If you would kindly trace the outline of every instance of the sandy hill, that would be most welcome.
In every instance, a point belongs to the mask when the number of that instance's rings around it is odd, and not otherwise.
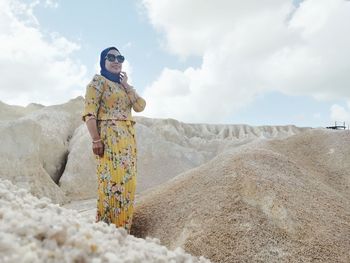
[[[158,238],[170,248],[180,246],[193,255],[202,255],[216,262],[350,262],[350,150],[350,132],[346,131],[311,130],[283,139],[276,139],[254,142],[221,154],[202,166],[188,171],[160,186],[141,195],[135,211],[132,233],[139,237],[149,236]]]
[[[28,189],[34,194],[40,197],[45,196],[50,198],[55,202],[62,203],[66,200],[64,192],[59,188],[57,184],[64,170],[68,153],[69,140],[74,131],[81,123],[79,116],[81,109],[82,99],[76,98],[62,105],[57,105],[40,108],[30,112],[26,112],[20,117],[9,120],[5,118],[0,120],[0,133],[2,146],[0,149],[0,176],[1,178],[10,180],[17,185]],[[17,112],[17,107],[7,105],[7,109],[12,109],[13,114]],[[15,116],[8,113],[6,116]],[[4,105],[2,105],[1,109],[4,109]]]
[[[19,118],[31,113],[44,107],[46,107],[44,105],[33,103],[28,104],[26,107],[20,106],[9,105],[5,103],[0,101],[0,120],[10,120]]]
[[[203,255],[215,262],[350,262],[350,191],[349,162],[350,150],[346,146],[350,141],[349,131],[334,131],[286,126],[268,126],[189,124],[170,119],[155,119],[136,117],[136,129],[138,148],[138,197],[132,232],[139,237],[155,237],[170,248],[182,247],[188,252],[197,256]],[[183,255],[182,251],[169,252],[164,248],[160,249],[166,258],[159,257],[159,250],[152,245],[143,252],[144,242],[138,241],[127,242],[111,230],[106,231],[105,226],[81,225],[71,228],[77,221],[89,218],[95,207],[96,193],[95,165],[88,132],[80,117],[84,98],[79,97],[64,104],[51,106],[33,105],[18,107],[0,103],[0,178],[9,180],[18,187],[25,188],[38,197],[48,197],[61,204],[76,200],[79,208],[86,210],[80,216],[51,204],[47,201],[39,201],[8,183],[0,183],[0,227],[8,240],[0,243],[0,255],[10,256],[7,262],[16,262],[15,254],[34,261],[39,254],[60,260],[62,256],[79,261],[85,255],[110,258],[120,257],[108,244],[127,244],[120,250],[123,255],[137,256],[129,247],[135,246],[147,259],[169,261],[174,258],[195,263],[199,260]],[[106,250],[95,251],[90,239],[105,240]],[[22,248],[15,241],[19,238],[24,242]],[[157,252],[148,257],[149,249]],[[94,227],[97,232],[85,230]],[[134,242],[141,242],[141,249]],[[62,229],[69,229],[69,235]]]
[[[26,188],[39,197],[46,196],[61,204],[76,200],[83,200],[96,197],[97,180],[95,174],[95,162],[91,147],[91,139],[85,124],[81,120],[81,114],[83,107],[83,97],[77,97],[64,104],[49,106],[31,104],[26,107],[13,106],[0,103],[0,133],[4,147],[0,148],[0,177],[11,180],[15,184]],[[268,138],[284,138],[304,131],[309,128],[299,128],[291,125],[283,126],[262,126],[256,127],[244,125],[187,124],[171,119],[154,119],[142,117],[135,117],[138,148],[138,173],[137,194],[163,183],[183,172],[208,162],[218,154],[251,142]]]
[[[263,140],[269,138],[284,138],[307,130],[310,128],[300,128],[293,125],[279,126],[252,126],[241,124],[229,124],[225,125],[215,124],[195,124],[183,123],[173,119],[156,119],[137,117],[137,137],[139,152],[139,164],[138,193],[165,182],[177,175],[192,168],[196,167],[207,162],[219,154],[228,150],[233,149],[257,140]]]

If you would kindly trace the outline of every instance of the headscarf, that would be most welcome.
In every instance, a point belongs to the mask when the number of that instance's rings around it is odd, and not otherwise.
[[[100,59],[100,65],[101,69],[100,71],[101,75],[114,82],[120,83],[120,78],[119,74],[115,74],[110,72],[105,68],[105,64],[107,53],[111,50],[115,50],[119,52],[119,50],[115,47],[110,47],[105,49],[101,52]]]

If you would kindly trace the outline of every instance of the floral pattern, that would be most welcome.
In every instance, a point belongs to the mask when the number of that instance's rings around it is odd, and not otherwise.
[[[91,115],[96,117],[99,120],[128,120],[133,121],[131,110],[132,106],[131,102],[124,89],[121,85],[114,82],[110,81],[104,77],[96,74],[91,81],[87,86],[85,98],[85,103],[82,118],[84,122],[87,116]]]
[[[99,75],[95,75],[93,79],[88,85],[86,91],[83,115],[82,116],[84,121],[86,116],[94,116],[97,120],[97,127],[101,138],[105,146],[103,157],[95,156],[97,163],[98,192],[96,221],[103,221],[109,224],[114,224],[118,227],[124,227],[130,234],[130,229],[132,222],[136,184],[137,162],[136,158],[137,154],[134,124],[131,114],[131,104],[129,98],[124,90],[118,84],[111,82]]]

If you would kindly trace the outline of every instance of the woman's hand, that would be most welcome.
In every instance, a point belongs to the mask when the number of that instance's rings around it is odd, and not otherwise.
[[[128,77],[126,72],[122,71],[120,75],[121,84],[123,85],[126,90],[129,86],[128,82],[126,81],[128,81]]]
[[[126,93],[128,94],[132,92],[136,93],[135,92],[135,89],[130,85],[129,85],[127,81],[128,81],[128,77],[126,72],[122,71],[121,78],[121,83]]]
[[[127,93],[128,96],[132,105],[136,102],[138,97],[134,88],[131,88]]]
[[[94,154],[99,156],[102,157],[103,157],[104,149],[104,145],[102,141],[97,141],[99,142],[93,143],[92,148]]]

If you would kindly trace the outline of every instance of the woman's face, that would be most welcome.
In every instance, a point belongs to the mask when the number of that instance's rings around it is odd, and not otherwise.
[[[105,68],[110,72],[114,74],[117,74],[121,72],[122,68],[122,63],[117,62],[119,61],[111,62],[106,59],[105,62]],[[117,56],[121,54],[116,50],[112,49],[114,50],[110,50],[107,54],[113,54]]]

